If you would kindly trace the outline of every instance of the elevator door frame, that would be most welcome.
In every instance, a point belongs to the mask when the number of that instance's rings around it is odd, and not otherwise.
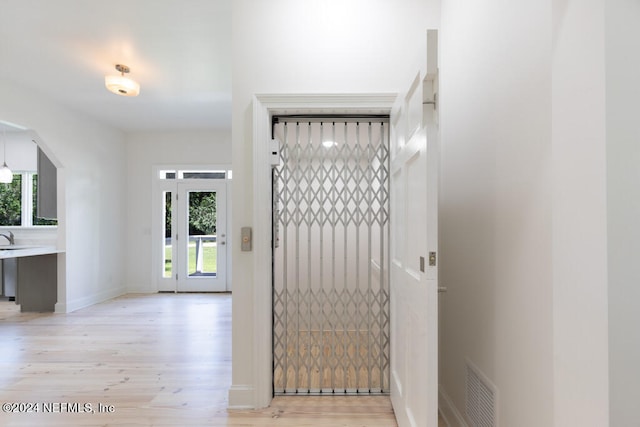
[[[233,383],[230,389],[230,398],[234,407],[268,407],[273,396],[273,386],[272,357],[264,357],[272,352],[272,298],[270,285],[272,274],[272,255],[271,242],[272,226],[271,151],[269,145],[271,137],[271,116],[293,112],[300,113],[324,113],[343,114],[354,113],[389,114],[396,99],[397,94],[361,94],[297,95],[268,94],[253,96],[253,249],[253,265],[254,269],[251,298],[254,303],[252,326],[252,362],[253,369],[249,383]],[[233,362],[234,368],[239,370],[246,366],[234,358]]]

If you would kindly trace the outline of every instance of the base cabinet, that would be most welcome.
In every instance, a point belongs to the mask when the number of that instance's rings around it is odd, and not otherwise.
[[[17,258],[17,276],[16,303],[21,305],[21,312],[54,312],[57,299],[57,254],[45,254],[47,255],[30,256]]]

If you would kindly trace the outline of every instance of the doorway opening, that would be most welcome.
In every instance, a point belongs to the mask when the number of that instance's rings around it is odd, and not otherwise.
[[[273,169],[273,338],[273,388],[276,395],[303,394],[384,394],[389,392],[390,341],[389,330],[389,115],[370,115],[364,116],[284,115],[273,117],[273,135],[279,142],[280,165]]]
[[[154,205],[154,217],[159,217],[154,226],[154,244],[155,250],[154,275],[158,281],[158,290],[162,292],[228,292],[227,277],[227,182],[230,174],[229,170],[206,169],[200,170],[165,169],[156,170],[156,187],[157,201]]]

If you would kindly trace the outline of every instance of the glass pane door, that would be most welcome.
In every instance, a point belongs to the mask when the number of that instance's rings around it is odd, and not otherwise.
[[[217,223],[216,206],[217,192],[213,191],[199,190],[187,191],[188,201],[187,199],[188,231],[188,257],[187,261],[189,277],[208,277],[217,275],[217,240],[216,227]]]
[[[224,184],[206,182],[178,183],[177,205],[178,227],[175,246],[177,250],[173,259],[172,266],[177,269],[177,290],[184,292],[199,292],[226,291],[226,193]]]

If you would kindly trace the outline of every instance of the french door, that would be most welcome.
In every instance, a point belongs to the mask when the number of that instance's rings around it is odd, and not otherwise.
[[[222,292],[227,290],[226,275],[227,240],[226,219],[226,184],[222,182],[212,182],[208,180],[188,180],[179,182],[165,182],[160,185],[163,197],[162,250],[161,277],[159,284],[159,291],[192,292]]]

